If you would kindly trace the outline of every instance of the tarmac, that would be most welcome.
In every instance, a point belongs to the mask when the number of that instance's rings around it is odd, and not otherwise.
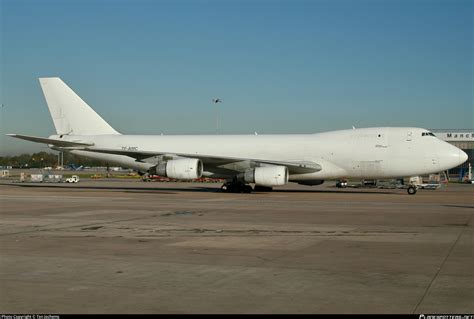
[[[474,185],[450,184],[437,190],[419,190],[414,197],[398,189],[337,189],[331,183],[313,187],[289,185],[268,193],[236,194],[220,193],[218,184],[172,183],[145,183],[138,180],[83,180],[77,184],[34,184],[0,181],[0,313],[386,313],[461,314],[474,313],[474,251],[473,247]]]

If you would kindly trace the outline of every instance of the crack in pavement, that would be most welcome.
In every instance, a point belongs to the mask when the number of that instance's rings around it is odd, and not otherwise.
[[[428,293],[431,289],[435,281],[438,277],[446,262],[450,256],[452,252],[456,246],[465,230],[466,229],[462,229],[459,233],[456,240],[454,242],[451,246],[447,254],[438,268],[435,274],[426,289],[421,298],[413,310],[412,314],[418,313],[417,311],[419,307],[424,300]],[[468,225],[472,218],[472,216],[469,220]]]

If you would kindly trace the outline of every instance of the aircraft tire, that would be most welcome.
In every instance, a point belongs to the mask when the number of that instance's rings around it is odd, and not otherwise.
[[[253,189],[250,185],[246,185],[242,183],[226,183],[221,186],[221,190],[222,192],[231,193],[250,193],[254,190]]]
[[[416,194],[417,190],[415,186],[409,186],[407,189],[407,193],[410,195],[412,195]]]
[[[243,192],[246,193],[251,193],[253,190],[251,186],[249,185],[244,185],[243,188]]]
[[[259,185],[255,185],[254,190],[254,191],[261,192],[270,192],[274,189],[271,187],[263,186]]]

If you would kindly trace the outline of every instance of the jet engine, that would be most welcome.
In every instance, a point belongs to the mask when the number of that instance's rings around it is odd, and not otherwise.
[[[203,165],[201,160],[197,159],[189,159],[184,159],[170,160],[166,162],[161,162],[156,166],[150,169],[150,173],[162,176],[178,179],[192,179],[201,178],[203,170]]]
[[[248,170],[244,173],[244,181],[247,183],[255,183],[256,185],[269,186],[279,186],[284,185],[288,183],[288,168],[284,166],[265,166],[263,167],[258,167],[254,169]]]

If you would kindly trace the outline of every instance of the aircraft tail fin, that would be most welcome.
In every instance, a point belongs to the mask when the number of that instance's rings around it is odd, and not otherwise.
[[[70,88],[58,77],[52,77],[50,78],[40,78],[39,80],[52,118],[56,129],[57,134],[84,135],[121,134],[114,129],[102,118],[85,102]]]

